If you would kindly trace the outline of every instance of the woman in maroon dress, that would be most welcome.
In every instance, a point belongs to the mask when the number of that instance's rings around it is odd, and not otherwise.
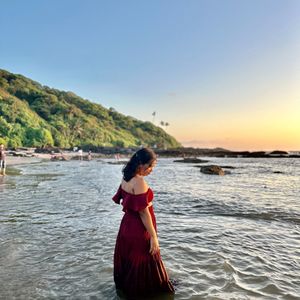
[[[122,204],[124,212],[116,242],[114,257],[114,280],[116,285],[116,289],[123,292],[130,299],[143,299],[147,296],[155,295],[159,293],[165,293],[174,294],[174,290],[161,259],[157,235],[156,222],[152,204],[153,197],[153,193],[143,178],[150,174],[156,163],[156,157],[154,152],[150,149],[146,148],[142,148],[134,154],[123,170],[123,178],[117,192],[113,197],[113,201],[118,204]]]

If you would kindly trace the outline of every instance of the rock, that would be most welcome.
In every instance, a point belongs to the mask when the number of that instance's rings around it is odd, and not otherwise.
[[[68,158],[62,155],[53,155],[50,159],[50,161],[68,161]]]
[[[233,166],[229,166],[225,165],[226,166],[219,166],[222,168],[232,169],[236,169],[237,168]],[[226,171],[225,170],[225,172],[226,172]]]
[[[175,160],[172,162],[188,163],[205,163],[209,162],[207,160],[203,160],[196,158],[184,158],[181,160]]]
[[[205,173],[203,174],[216,175],[225,175],[225,171],[219,166],[215,165],[206,165],[208,166],[203,166],[200,168],[200,172]],[[228,174],[227,171],[226,174]]]
[[[122,165],[127,164],[128,161],[114,161],[112,162],[106,162],[109,164],[118,165]]]
[[[226,169],[235,169],[237,168],[233,166],[223,165],[218,167],[221,167],[219,168]],[[198,168],[202,168],[204,166],[195,165],[194,167]],[[225,171],[225,175],[226,173],[228,171]]]
[[[284,151],[276,150],[274,151],[273,151],[269,154],[272,155],[288,155],[288,152]]]
[[[20,152],[14,151],[10,151],[9,150],[8,155],[11,155],[15,157],[31,157],[34,156],[30,153]]]

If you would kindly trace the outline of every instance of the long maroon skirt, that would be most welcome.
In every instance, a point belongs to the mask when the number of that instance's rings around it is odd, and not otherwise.
[[[170,281],[162,261],[160,254],[154,255],[154,256],[149,253],[150,247],[150,236],[143,224],[138,212],[132,211],[125,211],[120,227],[116,242],[114,257],[114,279],[116,288],[124,293],[128,299],[145,299],[146,297],[156,295],[162,293],[174,294],[174,289]],[[156,230],[155,216],[152,205],[149,209],[152,219],[153,224]]]

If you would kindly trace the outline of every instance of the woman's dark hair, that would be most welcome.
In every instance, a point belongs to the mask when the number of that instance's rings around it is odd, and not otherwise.
[[[131,157],[131,158],[122,171],[123,173],[123,179],[127,182],[129,181],[137,174],[139,166],[145,164],[149,164],[156,160],[156,156],[154,152],[154,151],[149,148],[143,148],[139,150]]]

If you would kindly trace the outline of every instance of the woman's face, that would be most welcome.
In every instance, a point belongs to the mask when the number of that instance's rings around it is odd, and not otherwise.
[[[139,175],[144,176],[146,176],[150,174],[154,168],[156,164],[156,160],[153,161],[147,164],[144,164],[140,166]]]

